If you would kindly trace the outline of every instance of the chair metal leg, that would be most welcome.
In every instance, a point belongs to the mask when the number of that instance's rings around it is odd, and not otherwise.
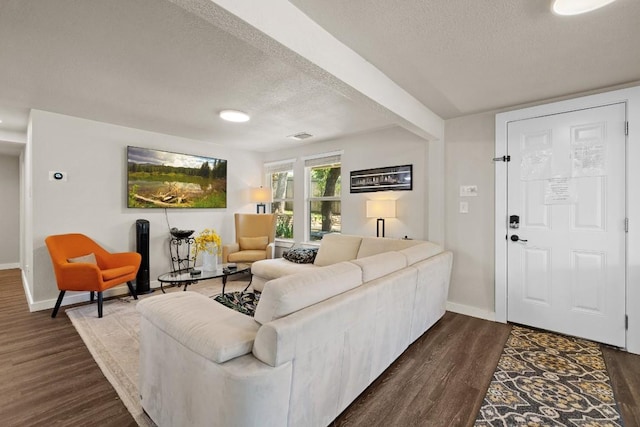
[[[95,296],[94,293],[95,295],[94,291],[90,291],[90,302],[93,303],[94,301]]]
[[[98,317],[101,318],[103,317],[103,309],[102,311],[103,305],[103,293],[104,292],[100,291],[98,293]]]
[[[62,290],[61,290],[59,294],[58,298],[53,311],[51,315],[52,318],[55,318],[56,316],[62,301],[66,291]]]
[[[132,295],[135,300],[137,300],[138,299],[137,294],[135,290],[131,281],[128,281],[127,284],[130,294]]]

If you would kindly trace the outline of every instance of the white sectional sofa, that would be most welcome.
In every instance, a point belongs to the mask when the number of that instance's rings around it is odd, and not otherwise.
[[[140,391],[143,408],[159,426],[326,426],[338,415],[408,347],[444,314],[451,271],[452,254],[429,242],[365,238],[356,236],[328,235],[323,239],[314,264],[289,265],[285,260],[266,260],[253,264],[262,293],[254,318],[233,311],[208,298],[193,292],[181,292],[151,297],[138,303],[141,319],[140,354]]]

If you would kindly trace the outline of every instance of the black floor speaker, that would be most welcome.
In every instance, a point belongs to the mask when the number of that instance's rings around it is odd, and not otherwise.
[[[150,228],[148,220],[138,219],[136,222],[136,250],[141,256],[141,264],[136,277],[136,294],[144,294],[154,292],[150,288],[150,279],[149,244]]]

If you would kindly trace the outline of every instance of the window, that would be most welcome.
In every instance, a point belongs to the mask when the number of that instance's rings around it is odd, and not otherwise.
[[[341,158],[339,154],[318,157],[305,159],[305,166],[307,181],[309,235],[309,241],[321,240],[324,234],[332,232],[341,232]]]
[[[281,161],[283,162],[272,163],[265,165],[265,169],[269,177],[271,183],[272,197],[271,212],[276,214],[276,233],[275,237],[281,239],[293,239],[294,188],[294,184],[293,161]]]

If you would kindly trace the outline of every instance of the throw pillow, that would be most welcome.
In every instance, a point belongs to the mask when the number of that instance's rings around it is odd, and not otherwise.
[[[258,237],[240,237],[239,241],[239,245],[241,250],[264,250],[268,244],[268,236],[260,236]]]
[[[283,258],[289,261],[296,263],[302,264],[309,263],[313,263],[318,252],[318,248],[295,248],[287,251],[283,253]]]
[[[85,263],[96,264],[97,266],[97,262],[94,253],[90,253],[88,254],[83,256],[72,258],[67,259],[68,262],[73,263]]]

